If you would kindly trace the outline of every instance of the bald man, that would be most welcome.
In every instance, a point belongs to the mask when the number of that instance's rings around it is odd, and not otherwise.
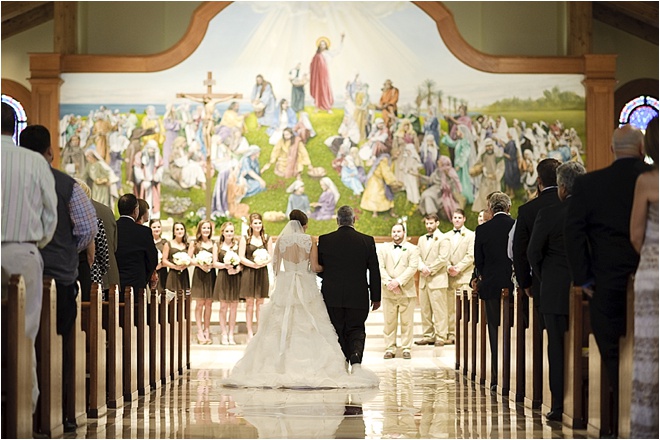
[[[632,126],[626,125],[614,131],[612,145],[615,161],[607,168],[591,172],[576,179],[573,188],[573,195],[569,200],[564,236],[571,275],[574,285],[580,286],[590,298],[590,316],[592,329],[602,358],[606,366],[608,378],[614,391],[615,421],[618,416],[619,337],[624,334],[626,310],[626,289],[628,277],[636,271],[639,257],[630,243],[629,222],[636,180],[640,173],[651,168],[643,162],[643,133]]]

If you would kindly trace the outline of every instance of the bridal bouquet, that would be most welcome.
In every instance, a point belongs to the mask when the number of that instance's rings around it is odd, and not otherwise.
[[[180,251],[172,255],[172,262],[176,265],[182,265],[186,266],[190,265],[191,261],[191,260],[187,252]]]
[[[253,259],[256,264],[262,264],[269,260],[269,254],[267,250],[262,248],[259,249],[255,250],[253,254]]]
[[[211,265],[213,262],[213,257],[212,253],[209,252],[204,250],[201,250],[201,251],[197,253],[193,261],[201,265]]]
[[[157,252],[158,257],[157,255],[158,260],[157,260],[159,264],[162,260],[162,256],[163,257],[162,253],[159,249]]]
[[[223,263],[232,265],[235,269],[240,263],[240,259],[239,255],[235,252],[231,250],[230,250],[228,251],[227,251],[223,259]]]

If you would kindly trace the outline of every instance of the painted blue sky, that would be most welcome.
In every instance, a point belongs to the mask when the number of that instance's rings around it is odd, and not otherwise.
[[[69,104],[79,103],[100,104],[110,102],[120,104],[154,103],[163,104],[176,101],[176,92],[202,93],[205,89],[202,83],[210,70],[217,82],[214,92],[242,93],[247,103],[256,74],[261,74],[272,83],[277,98],[290,98],[291,88],[288,78],[288,71],[300,61],[303,71],[308,72],[318,37],[325,36],[331,40],[331,51],[338,51],[331,61],[330,72],[336,107],[341,104],[346,82],[359,74],[362,81],[369,84],[371,102],[379,100],[382,83],[389,78],[400,91],[400,105],[413,102],[419,85],[426,79],[433,79],[445,95],[467,100],[472,109],[506,97],[536,98],[542,95],[542,91],[554,86],[583,95],[582,75],[533,75],[487,74],[465,66],[452,55],[440,38],[436,25],[422,10],[407,2],[234,2],[212,20],[204,40],[191,56],[178,65],[165,71],[145,74],[64,74],[60,101]],[[338,43],[343,32],[345,36],[343,47]]]

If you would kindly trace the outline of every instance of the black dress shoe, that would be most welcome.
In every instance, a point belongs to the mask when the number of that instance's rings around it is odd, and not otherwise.
[[[77,429],[77,424],[75,421],[65,420],[63,424],[64,433],[65,432],[69,433],[71,432],[75,432]]]
[[[548,412],[546,415],[547,420],[550,421],[562,421],[562,411],[555,410]]]

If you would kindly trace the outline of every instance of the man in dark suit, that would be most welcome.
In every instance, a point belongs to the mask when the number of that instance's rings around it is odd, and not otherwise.
[[[532,277],[532,272],[527,256],[527,250],[537,214],[542,208],[559,205],[560,201],[557,195],[556,169],[561,163],[555,159],[549,158],[540,161],[537,167],[539,195],[534,199],[519,207],[513,240],[513,260],[516,279],[521,290],[529,297],[534,297],[534,305],[538,308],[540,289],[540,279]]]
[[[589,173],[576,179],[568,208],[564,234],[570,271],[574,284],[581,287],[590,300],[590,323],[614,393],[615,414],[614,421],[618,416],[618,405],[619,338],[624,334],[626,310],[626,289],[629,276],[635,272],[639,257],[630,243],[629,224],[636,179],[643,172],[651,168],[643,162],[643,133],[632,126],[627,125],[613,131],[612,147],[615,160],[609,167]]]
[[[353,372],[360,368],[366,339],[365,322],[368,316],[370,305],[374,311],[380,307],[381,297],[381,283],[378,258],[373,237],[357,232],[354,228],[354,213],[350,206],[341,206],[337,212],[338,230],[319,237],[318,250],[319,264],[323,266],[322,292],[330,319],[337,332],[340,345],[347,361],[351,364]],[[367,283],[367,271],[369,279]]]
[[[117,249],[115,253],[119,274],[121,290],[119,300],[123,299],[123,294],[126,287],[131,286],[135,290],[145,288],[158,263],[158,252],[154,243],[150,229],[136,223],[139,210],[138,199],[132,194],[123,194],[118,201],[118,209],[120,216],[116,222],[117,226]]]
[[[481,281],[478,292],[480,299],[484,300],[491,353],[491,391],[497,385],[498,356],[498,327],[500,323],[500,309],[502,289],[506,288],[513,292],[512,273],[512,263],[507,254],[508,236],[514,222],[509,213],[511,201],[507,195],[501,192],[494,192],[488,200],[488,207],[492,214],[492,219],[476,228],[474,255],[476,268],[481,277]]]
[[[571,195],[574,182],[577,177],[586,173],[584,167],[576,162],[567,162],[557,168],[558,198],[563,202],[558,206],[551,206],[541,209],[537,214],[527,252],[528,259],[534,275],[540,282],[540,298],[539,311],[542,315],[547,334],[547,349],[549,369],[550,390],[552,395],[551,410],[546,416],[548,420],[562,421],[564,390],[564,335],[568,328],[569,296],[571,283],[564,241],[564,226],[568,205],[567,200]]]

